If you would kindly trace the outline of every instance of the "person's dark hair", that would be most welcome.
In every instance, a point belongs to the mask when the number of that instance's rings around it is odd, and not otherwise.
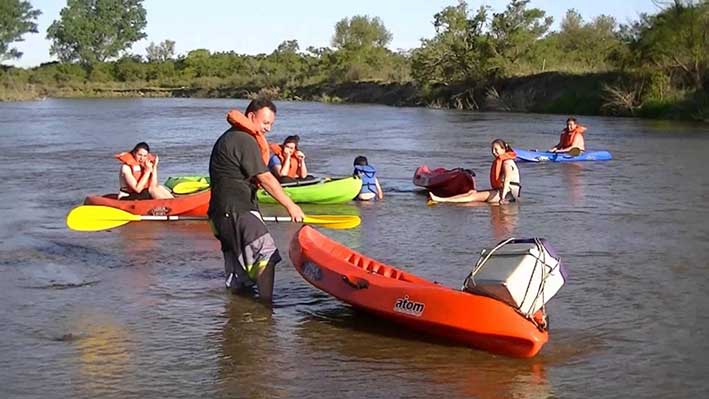
[[[358,165],[362,166],[366,166],[368,165],[368,161],[366,157],[364,156],[358,156],[354,159],[353,166],[358,166]]]
[[[493,145],[498,144],[504,148],[506,152],[512,151],[512,149],[504,140],[500,139],[495,139],[491,144],[491,146],[495,146]]]
[[[297,150],[299,142],[300,139],[298,135],[289,135],[291,136],[287,136],[283,142],[283,146],[284,146],[290,143],[294,143],[296,147]]]
[[[567,122],[572,122],[577,123],[577,121],[575,117],[569,117],[566,122],[569,123]]]
[[[271,100],[264,98],[258,98],[251,101],[246,110],[244,114],[247,115],[252,112],[255,113],[263,108],[269,108],[275,115],[277,111],[275,104]]]
[[[135,147],[131,150],[131,154],[135,155],[139,149],[144,149],[148,152],[150,152],[150,150],[149,145],[145,142],[141,142],[135,145]]]

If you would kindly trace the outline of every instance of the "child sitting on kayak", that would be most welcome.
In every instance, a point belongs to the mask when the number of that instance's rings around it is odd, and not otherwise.
[[[378,180],[375,176],[376,170],[373,166],[369,165],[366,157],[362,156],[357,156],[353,163],[354,169],[353,176],[362,179],[362,186],[360,192],[356,198],[357,200],[368,201],[376,198],[379,199],[383,199],[383,192]]]
[[[124,152],[114,155],[122,164],[119,176],[120,192],[119,190],[118,199],[134,200],[151,199],[167,199],[174,198],[168,189],[158,184],[157,168],[158,168],[159,159],[156,154],[151,154],[147,143],[143,142],[137,144],[130,152]]]
[[[491,150],[492,154],[495,158],[491,167],[490,174],[491,189],[482,191],[470,190],[469,192],[449,197],[439,197],[430,193],[431,200],[435,202],[454,202],[458,203],[469,202],[497,202],[500,204],[505,204],[511,201],[515,201],[520,196],[521,192],[520,176],[518,168],[515,162],[516,154],[506,142],[500,139],[495,139],[491,144]]]
[[[277,179],[282,183],[287,183],[308,178],[308,173],[305,161],[305,154],[299,150],[298,146],[300,138],[297,134],[286,137],[282,145],[274,144],[270,144],[270,150],[274,153],[269,160],[268,168]]]

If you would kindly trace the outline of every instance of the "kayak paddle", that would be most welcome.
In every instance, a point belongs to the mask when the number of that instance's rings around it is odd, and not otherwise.
[[[178,194],[189,194],[204,190],[209,188],[211,186],[207,181],[201,180],[199,181],[184,181],[176,184],[172,189],[173,193]]]
[[[165,216],[137,215],[115,208],[105,206],[81,205],[71,210],[67,216],[66,223],[70,229],[78,231],[99,231],[118,227],[133,221],[166,221],[189,220],[208,220],[207,216]],[[360,217],[355,215],[317,215],[313,216],[305,216],[303,223],[320,225],[333,229],[349,229],[358,226],[361,221]],[[286,216],[266,216],[262,218],[265,222],[291,222],[291,218]]]

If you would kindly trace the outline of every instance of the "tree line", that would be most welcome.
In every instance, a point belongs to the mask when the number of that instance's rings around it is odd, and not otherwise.
[[[658,13],[642,14],[632,23],[620,24],[610,15],[601,15],[587,21],[575,10],[569,9],[555,31],[551,30],[553,18],[540,8],[530,7],[529,0],[511,0],[503,10],[496,11],[487,6],[471,9],[465,0],[444,8],[433,16],[435,36],[421,40],[420,47],[407,51],[392,51],[388,49],[392,36],[380,18],[363,15],[344,18],[335,25],[330,47],[302,49],[296,40],[285,40],[269,54],[245,55],[234,51],[218,52],[199,48],[177,56],[174,41],[151,42],[144,56],[130,53],[131,44],[146,37],[147,15],[141,0],[68,0],[59,17],[47,28],[46,36],[51,42],[50,54],[60,60],[29,69],[3,67],[1,79],[6,87],[9,81],[14,85],[74,86],[97,84],[137,84],[165,87],[175,86],[273,88],[285,95],[294,88],[361,81],[413,83],[424,93],[433,93],[442,87],[460,87],[475,90],[496,88],[496,83],[511,78],[554,72],[570,74],[615,74],[620,77],[603,85],[604,107],[610,113],[631,113],[645,104],[672,101],[689,96],[700,97],[697,101],[709,101],[702,95],[709,80],[709,2],[692,0],[656,1]],[[19,58],[23,55],[12,46],[26,34],[37,33],[36,19],[41,12],[24,0],[0,0],[0,61]]]

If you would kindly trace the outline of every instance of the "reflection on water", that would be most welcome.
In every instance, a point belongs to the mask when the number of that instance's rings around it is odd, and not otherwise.
[[[223,288],[223,262],[218,242],[205,222],[133,222],[110,231],[87,233],[67,232],[63,217],[88,194],[115,190],[115,153],[145,140],[161,154],[161,176],[206,174],[213,141],[226,129],[224,110],[247,105],[245,101],[181,99],[49,100],[36,103],[0,103],[0,180],[0,293],[0,397],[185,397],[402,397],[489,398],[570,397],[615,398],[620,392],[629,397],[707,397],[706,371],[709,367],[709,315],[701,309],[709,287],[709,268],[706,261],[709,212],[704,160],[709,141],[707,126],[585,116],[588,148],[611,150],[614,160],[579,164],[519,163],[524,189],[520,203],[501,206],[488,204],[427,206],[410,181],[418,165],[472,168],[482,177],[490,166],[490,132],[504,131],[507,139],[522,148],[547,148],[558,140],[558,126],[566,118],[553,115],[498,114],[371,106],[330,105],[294,102],[280,103],[273,139],[300,133],[315,175],[350,176],[353,156],[363,154],[376,164],[386,199],[377,202],[303,207],[306,213],[360,215],[362,226],[351,230],[321,230],[328,236],[385,263],[451,287],[459,287],[482,250],[509,236],[547,238],[569,270],[570,281],[549,304],[550,340],[537,357],[530,360],[510,359],[432,339],[358,312],[308,285],[285,256],[297,224],[268,224],[285,259],[277,268],[273,311],[252,300],[228,295]],[[262,206],[263,215],[286,215],[280,206]],[[91,170],[73,168],[78,153]]]
[[[582,176],[583,170],[583,165],[580,163],[568,163],[560,165],[561,177],[561,183],[562,185],[568,193],[569,200],[572,206],[579,206],[583,204],[584,197],[583,180]]]
[[[111,392],[117,386],[128,381],[127,377],[133,364],[128,346],[128,334],[124,326],[107,316],[98,314],[84,314],[76,323],[74,329],[81,332],[81,337],[74,341],[74,345],[79,353],[80,364],[78,381],[80,381],[78,388],[82,395],[90,397],[98,397]]]
[[[490,219],[490,224],[492,231],[493,238],[497,241],[501,241],[509,237],[514,237],[518,222],[518,217],[520,205],[519,202],[517,202],[504,205],[489,205]]]

